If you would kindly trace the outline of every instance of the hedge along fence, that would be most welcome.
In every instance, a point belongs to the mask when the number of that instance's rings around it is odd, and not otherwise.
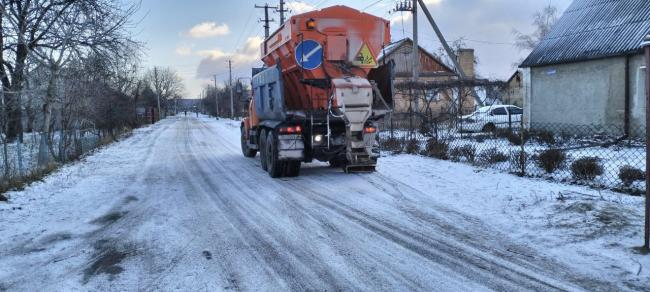
[[[428,119],[420,115],[395,115],[385,119],[380,125],[380,143],[382,150],[391,152],[417,154],[490,168],[513,173],[521,176],[538,177],[569,183],[586,185],[634,194],[641,194],[645,192],[645,159],[646,155],[645,138],[633,135],[623,135],[623,130],[615,127],[589,126],[575,126],[560,124],[536,124],[528,129],[521,124],[505,122],[491,129],[473,128],[464,127],[462,119],[455,118],[445,119]],[[644,133],[645,129],[632,129],[631,133]]]

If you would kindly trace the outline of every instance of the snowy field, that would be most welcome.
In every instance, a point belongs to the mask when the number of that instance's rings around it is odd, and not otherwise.
[[[233,121],[177,117],[134,131],[133,135],[62,169],[23,191],[10,193],[10,203],[0,203],[0,291],[126,291],[319,290],[389,290],[516,291],[520,290],[617,291],[647,291],[650,286],[650,255],[641,255],[634,248],[642,244],[642,198],[527,178],[414,155],[386,155],[381,158],[377,173],[348,175],[319,163],[304,165],[300,177],[274,180],[261,170],[258,159],[243,158],[239,149],[239,124]]]

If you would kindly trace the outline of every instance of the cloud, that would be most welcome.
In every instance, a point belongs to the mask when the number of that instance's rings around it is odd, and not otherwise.
[[[218,25],[214,22],[205,22],[196,25],[189,30],[188,35],[193,38],[203,38],[228,35],[230,32],[229,26],[225,23]]]
[[[412,17],[412,16],[411,12],[404,12],[402,13],[396,13],[389,19],[391,24],[391,26],[397,25],[401,25],[403,21],[405,25],[407,25],[406,22],[410,21]]]
[[[192,55],[193,49],[192,51],[192,46],[178,46],[175,51],[177,55],[182,56],[188,56]]]
[[[300,14],[311,11],[316,10],[316,8],[312,5],[302,1],[291,1],[287,3],[288,6],[294,14]]]
[[[234,64],[232,65],[241,68],[252,68],[260,59],[260,46],[263,41],[262,37],[256,36],[247,39],[243,47],[233,52],[227,52],[217,48],[215,49],[198,51],[196,55],[203,57],[199,64],[196,74],[198,78],[208,78],[214,75],[214,74],[224,72],[227,67],[227,61],[232,60]]]

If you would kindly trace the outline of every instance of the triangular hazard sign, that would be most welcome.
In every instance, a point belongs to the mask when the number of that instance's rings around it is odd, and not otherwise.
[[[375,67],[378,65],[377,64],[373,55],[368,46],[364,43],[356,57],[354,63],[359,66],[364,67]]]

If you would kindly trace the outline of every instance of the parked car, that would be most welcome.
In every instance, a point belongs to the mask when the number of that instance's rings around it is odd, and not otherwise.
[[[492,132],[498,129],[515,129],[519,127],[522,120],[523,112],[522,108],[512,105],[494,105],[490,106],[481,107],[473,113],[462,117],[462,122],[460,126],[463,131],[480,132],[478,131],[487,132]]]

